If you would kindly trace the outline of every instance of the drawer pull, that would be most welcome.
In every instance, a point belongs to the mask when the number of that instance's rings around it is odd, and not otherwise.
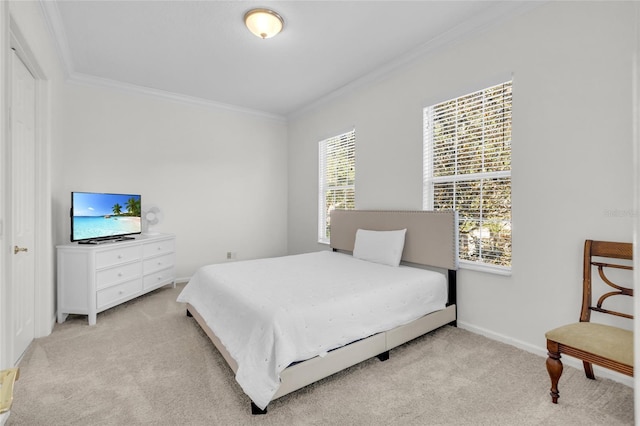
[[[162,276],[158,276],[157,279],[159,281],[160,281],[164,278]]]
[[[118,277],[122,277],[122,273],[120,271],[118,274]]]
[[[118,259],[122,259],[122,255],[119,254],[117,257]]]
[[[159,245],[157,248],[158,251],[161,251],[162,249]]]
[[[119,294],[121,295],[125,293],[124,292],[123,290],[119,290]]]
[[[158,264],[160,267],[162,264],[162,262],[159,261]]]

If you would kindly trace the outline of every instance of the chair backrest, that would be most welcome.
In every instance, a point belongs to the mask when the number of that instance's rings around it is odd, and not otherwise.
[[[632,243],[626,243],[602,241],[586,240],[584,248],[583,293],[583,297],[580,321],[585,322],[590,321],[591,312],[595,311],[620,317],[633,319],[633,315],[610,309],[603,308],[603,302],[610,297],[617,296],[633,296],[633,288],[627,287],[614,283],[605,273],[605,268],[610,268],[628,270],[633,270],[632,266],[615,260],[632,260],[632,256],[633,248]],[[597,268],[598,274],[603,282],[614,290],[606,292],[599,297],[595,305],[592,302],[592,272],[593,267]],[[594,260],[594,257],[599,259]]]

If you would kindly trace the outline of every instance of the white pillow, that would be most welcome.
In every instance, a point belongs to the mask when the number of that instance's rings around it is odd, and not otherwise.
[[[401,260],[405,239],[406,229],[390,231],[377,231],[358,229],[356,233],[355,244],[353,252],[353,257],[364,260],[391,266],[398,266]]]

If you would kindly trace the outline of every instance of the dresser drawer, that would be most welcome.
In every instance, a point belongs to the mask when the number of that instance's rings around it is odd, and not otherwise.
[[[115,266],[111,268],[101,270],[96,273],[96,288],[101,289],[114,284],[140,277],[142,274],[141,262],[138,262]]]
[[[143,271],[145,275],[164,269],[174,266],[174,253],[164,255],[144,260],[143,265]]]
[[[137,246],[127,247],[120,247],[109,250],[101,251],[96,254],[96,268],[99,269],[132,261],[137,260],[141,258],[141,248],[138,244]]]
[[[175,249],[174,244],[174,238],[169,240],[165,240],[154,242],[144,244],[144,258],[149,257],[174,252]]]
[[[138,277],[137,279],[119,284],[99,291],[97,292],[96,301],[97,309],[99,310],[103,307],[122,301],[138,293],[142,290],[141,286],[142,280]]]
[[[143,287],[145,290],[160,285],[168,284],[174,281],[174,269],[172,266],[171,268],[160,271],[149,275],[145,275],[143,281]]]

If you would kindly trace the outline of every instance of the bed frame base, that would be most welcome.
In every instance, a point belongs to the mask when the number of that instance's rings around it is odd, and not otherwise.
[[[281,372],[281,385],[272,400],[276,399],[375,356],[382,361],[389,359],[389,350],[445,325],[454,324],[456,320],[456,305],[449,305],[445,309],[428,314],[412,322],[388,331],[377,334],[329,352],[325,357],[317,357],[292,365]],[[211,340],[235,374],[237,370],[237,364],[219,339],[192,305],[187,304],[187,314],[193,317]],[[252,402],[251,407],[252,414],[266,414],[267,406],[263,411]]]

